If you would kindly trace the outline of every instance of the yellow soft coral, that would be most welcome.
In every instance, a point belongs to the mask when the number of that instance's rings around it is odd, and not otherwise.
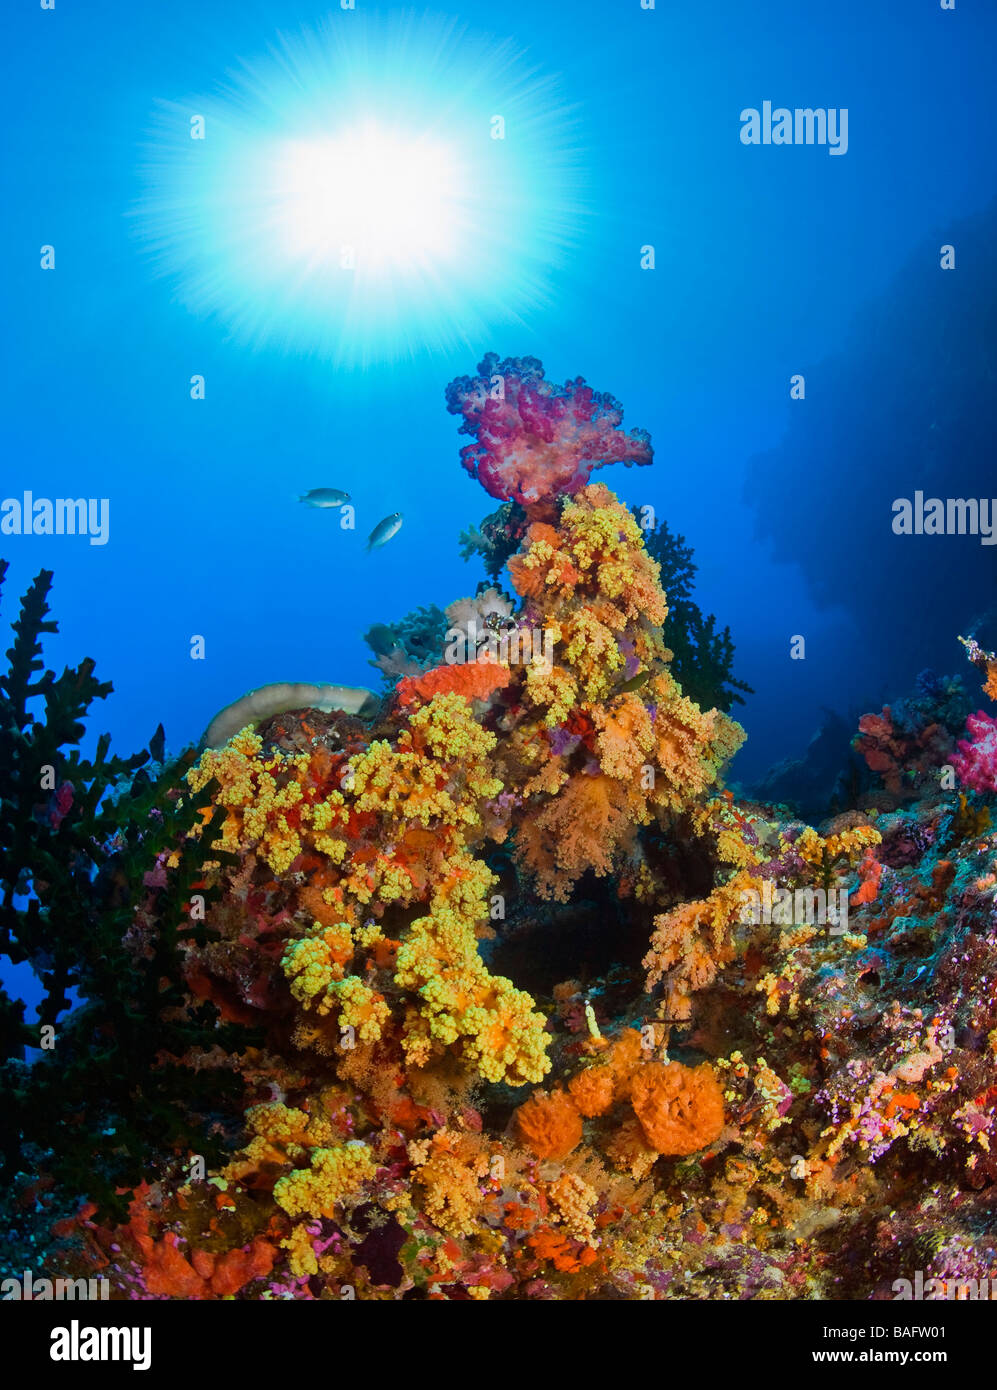
[[[548,1186],[548,1194],[556,1212],[555,1219],[560,1221],[574,1238],[584,1243],[590,1243],[595,1231],[595,1219],[593,1213],[598,1201],[598,1192],[577,1174],[566,1172]]]
[[[328,995],[331,1004],[339,1008],[339,1024],[341,1028],[353,1028],[361,1043],[372,1043],[381,1037],[383,1026],[390,1014],[389,1006],[383,997],[355,976],[350,976],[339,982],[333,982],[329,987]]]
[[[344,799],[340,791],[332,789],[322,801],[305,794],[310,782],[311,758],[308,754],[289,755],[276,751],[264,757],[260,736],[245,729],[220,750],[207,750],[187,774],[187,782],[195,792],[203,789],[213,778],[220,784],[214,800],[229,810],[220,837],[212,846],[232,853],[254,849],[276,874],[284,874],[306,847],[315,847],[338,863],[345,852],[345,842],[326,832],[342,814]]]
[[[668,613],[657,563],[647,554],[639,526],[630,512],[602,484],[590,485],[564,504],[558,527],[536,523],[529,528],[522,550],[508,562],[516,590],[540,603],[544,629],[555,636],[556,655],[553,668],[527,671],[526,693],[550,727],[566,719],[578,699],[593,701],[607,698],[626,665],[620,641],[626,641],[641,664],[664,660],[665,650],[659,629]]]
[[[578,699],[578,688],[576,682],[565,667],[555,664],[549,668],[541,663],[533,663],[526,670],[526,693],[532,704],[542,709],[544,721],[549,727],[553,727],[568,718]]]
[[[311,1216],[333,1218],[336,1205],[344,1198],[358,1193],[363,1182],[374,1177],[376,1168],[369,1146],[360,1141],[351,1141],[345,1144],[313,1151],[310,1168],[296,1170],[276,1183],[274,1190],[275,1201],[292,1217]]]
[[[327,1115],[319,1113],[311,1114],[280,1102],[264,1102],[249,1107],[245,1117],[251,1138],[223,1171],[223,1175],[230,1180],[238,1180],[262,1168],[277,1168],[303,1160],[310,1150],[334,1143],[335,1130]]]
[[[320,1014],[328,1011],[327,993],[332,983],[343,978],[345,965],[352,958],[353,948],[349,927],[344,925],[321,930],[317,935],[297,941],[287,947],[281,963],[285,974],[291,982],[291,992],[294,998],[307,1007],[317,1001]]]
[[[301,1222],[293,1228],[289,1237],[281,1241],[281,1246],[289,1252],[288,1264],[292,1274],[299,1278],[317,1274],[319,1268],[312,1241],[312,1236],[308,1229],[307,1223]]]
[[[390,1011],[384,998],[355,975],[345,975],[344,966],[353,958],[354,946],[349,924],[341,923],[334,927],[317,930],[316,934],[288,945],[281,962],[285,974],[291,982],[291,995],[306,1008],[314,1007],[320,1017],[338,1008],[340,1028],[352,1027],[362,1042],[373,1042],[380,1038],[382,1029]],[[381,934],[375,928],[358,928],[356,935],[359,942],[368,945],[375,944]]]
[[[602,484],[589,485],[564,504],[558,528],[539,523],[530,527],[524,548],[508,565],[518,592],[539,598],[552,589],[562,598],[572,598],[579,590],[593,596],[602,595],[615,602],[622,623],[642,615],[659,627],[667,615],[667,606],[661,586],[659,565],[647,554],[640,529],[630,511]]]
[[[746,871],[738,874],[728,883],[718,887],[705,899],[681,905],[655,919],[650,951],[643,961],[648,971],[647,984],[648,991],[664,979],[665,985],[665,1009],[668,1019],[685,1020],[691,1015],[691,994],[712,982],[720,965],[732,956],[731,929],[742,914],[746,892],[751,891],[754,881]]]
[[[481,1140],[475,1136],[454,1133],[442,1128],[428,1140],[409,1144],[409,1156],[417,1168],[417,1184],[422,1189],[424,1211],[440,1229],[453,1236],[471,1235],[480,1225],[479,1211],[484,1201],[479,1184],[489,1171],[488,1157]]]
[[[486,760],[496,742],[496,736],[479,726],[466,699],[455,692],[437,695],[410,717],[407,728],[399,734],[396,746],[378,739],[350,762],[356,809],[428,826],[439,821],[451,827],[477,822],[476,799],[498,795],[503,786],[491,773]],[[447,777],[441,778],[442,765],[446,765]]]
[[[660,630],[668,611],[657,562],[648,554],[635,516],[599,483],[565,501],[557,524],[533,523],[509,568],[515,587],[537,606],[537,622],[557,637],[551,665],[525,671],[523,708],[513,744],[499,751],[509,759],[516,779],[528,768],[531,775],[521,783],[526,809],[517,830],[517,852],[541,896],[565,900],[580,875],[589,869],[602,876],[613,872],[633,846],[638,826],[693,810],[743,740],[743,729],[719,710],[703,711],[684,695],[665,667],[670,658]],[[572,738],[596,756],[584,766],[568,764]],[[537,748],[553,751],[546,772],[536,769]],[[631,691],[626,673],[645,683]],[[544,731],[557,729],[557,742]]]
[[[475,927],[488,913],[483,893],[495,879],[486,866],[465,853],[453,860],[450,873],[434,895],[429,914],[415,920],[399,950],[395,970],[395,984],[418,993],[429,1036],[445,1046],[460,1041],[463,1054],[487,1080],[521,1084],[539,1081],[551,1066],[545,1054],[544,1017],[534,1011],[531,996],[514,988],[509,980],[489,974],[478,954]]]
[[[806,827],[797,840],[795,846],[796,851],[802,859],[815,868],[825,887],[830,885],[835,867],[843,861],[850,865],[855,865],[868,848],[880,844],[882,836],[872,825],[857,825],[823,838],[812,827]]]

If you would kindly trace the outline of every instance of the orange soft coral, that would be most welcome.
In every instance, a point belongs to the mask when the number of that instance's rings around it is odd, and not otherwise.
[[[656,771],[654,799],[667,810],[678,810],[715,784],[721,765],[734,755],[746,736],[741,726],[718,710],[703,711],[683,695],[671,676],[665,673],[649,683],[649,696],[656,704],[654,759]]]
[[[634,1075],[631,1085],[631,1102],[648,1144],[659,1153],[671,1156],[685,1156],[701,1150],[718,1138],[724,1126],[723,1094],[708,1062],[693,1069],[676,1062],[662,1063],[652,1062],[641,1067]]]
[[[669,1019],[678,1020],[690,1018],[692,993],[712,982],[720,965],[732,959],[731,929],[742,913],[745,893],[752,889],[755,880],[744,870],[726,884],[715,889],[706,899],[683,904],[655,918],[650,950],[642,962],[648,970],[647,989],[652,990],[660,981],[665,981],[665,1006]]]
[[[561,792],[524,821],[518,844],[522,861],[535,878],[537,891],[543,897],[566,901],[572,886],[586,869],[591,869],[599,876],[610,874],[614,853],[633,836],[635,824],[651,818],[642,809],[631,785],[603,776],[588,776],[582,773],[570,779]]]

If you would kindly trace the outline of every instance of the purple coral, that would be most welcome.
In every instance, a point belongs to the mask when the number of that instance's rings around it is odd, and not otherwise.
[[[982,793],[997,793],[997,721],[981,710],[967,717],[967,728],[973,740],[959,740],[958,751],[953,757],[952,763],[961,782],[970,789]]]
[[[653,451],[647,431],[636,429],[626,432],[621,427],[623,408],[610,394],[594,392],[580,376],[559,387],[545,380],[542,363],[534,357],[500,359],[492,352],[479,363],[477,377],[459,377],[446,388],[448,412],[464,416],[460,432],[474,436],[475,442],[461,449],[462,465],[495,499],[528,505],[564,494],[573,494],[586,485],[593,470],[615,462],[644,465],[652,463]]]

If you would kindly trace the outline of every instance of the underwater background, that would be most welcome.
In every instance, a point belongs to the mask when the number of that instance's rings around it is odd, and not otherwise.
[[[530,575],[551,561],[540,551],[512,583],[502,564],[552,544],[572,506],[572,568],[616,527],[628,576],[610,602],[620,656],[568,696],[550,687],[470,686],[445,718],[468,802],[557,794],[521,735],[525,707],[558,768],[587,751],[571,777],[609,773],[601,719],[627,708],[624,763],[638,780],[653,734],[636,728],[691,696],[679,718],[694,748],[675,753],[676,790],[607,811],[594,847],[567,850],[572,815],[495,831],[486,864],[531,920],[482,953],[493,973],[542,999],[569,1040],[603,1039],[588,1058],[559,1039],[549,1078],[528,993],[513,1003],[515,1039],[461,1054],[488,1084],[549,1089],[525,1117],[510,1098],[479,1104],[447,1071],[393,1120],[416,1148],[412,1171],[437,1164],[420,1215],[457,1246],[419,1283],[419,1256],[373,1247],[386,1211],[402,1212],[400,1158],[390,1150],[345,1150],[384,1098],[358,1065],[346,1083],[379,1098],[334,1138],[329,1116],[302,1105],[268,1116],[307,1083],[291,1065],[266,1079],[263,1040],[241,1074],[257,1124],[247,1159],[231,1117],[213,1120],[219,1182],[257,1193],[269,1183],[291,1228],[243,1217],[224,1254],[216,1231],[187,1275],[131,1216],[154,1296],[210,1297],[254,1288],[291,1251],[276,1297],[318,1296],[345,1248],[367,1244],[361,1298],[460,1287],[450,1297],[643,1297],[676,1295],[668,1280],[598,1269],[584,1252],[643,1202],[655,1155],[698,1154],[738,1113],[747,1165],[762,1153],[793,1097],[823,1095],[823,1123],[861,1125],[867,1104],[824,1069],[819,1078],[796,1051],[805,1025],[766,1048],[782,999],[790,1017],[808,1000],[826,1039],[836,1003],[815,938],[782,941],[780,963],[717,943],[748,880],[845,889],[880,923],[842,995],[850,1019],[887,1013],[895,996],[924,1017],[893,1022],[902,1053],[868,1064],[862,1080],[902,1067],[905,1096],[861,1140],[876,1156],[909,1135],[897,1128],[920,1080],[949,1106],[936,1135],[904,1155],[890,1201],[921,1164],[973,1143],[996,1096],[988,985],[971,1004],[923,987],[910,963],[965,950],[950,935],[985,916],[992,929],[992,648],[997,645],[995,547],[978,534],[900,535],[892,528],[896,498],[987,498],[994,485],[997,151],[991,137],[997,10],[961,3],[476,4],[430,10],[317,4],[23,9],[9,18],[3,242],[7,280],[1,497],[108,499],[106,537],[21,534],[6,510],[6,622],[40,569],[54,573],[44,664],[57,672],[89,656],[114,685],[90,713],[80,747],[89,758],[105,729],[121,756],[155,743],[156,771],[198,744],[213,717],[248,691],[283,681],[370,689],[383,703],[371,741],[394,739],[446,683],[417,685],[443,659],[441,631],[394,662],[406,615],[499,585],[523,623],[567,622],[544,605],[565,568],[536,589]],[[210,926],[234,954],[249,949],[232,914],[296,924],[262,949],[305,1015],[342,980],[348,954],[367,951],[367,974],[347,975],[361,1041],[375,1051],[404,1010],[377,975],[395,968],[379,941],[381,915],[410,905],[398,885],[366,886],[344,943],[294,937],[336,890],[273,846],[258,853],[289,898],[222,858]],[[460,178],[444,191],[453,224],[416,236],[409,149],[391,167],[403,191],[376,186],[382,278],[328,264],[319,211],[307,190],[271,180],[284,143],[372,115],[383,129],[455,139]],[[535,1157],[562,1164],[582,1123],[634,1105],[607,1143],[632,1188],[602,1193],[593,1170],[558,1171],[543,1199],[570,1234],[535,1239],[525,1273],[506,1274],[498,1236],[472,1244],[474,1190],[495,1154],[465,1140],[446,1149],[454,1112],[478,1114],[465,1133],[533,1135]],[[488,466],[460,455],[497,374],[512,395],[544,381],[532,426],[571,461],[559,483],[535,491],[487,481]],[[225,1027],[258,1025],[278,994],[257,975],[246,1000],[246,963],[186,962],[184,988],[218,1008]],[[750,145],[742,139],[744,109],[772,105],[848,112],[847,145]],[[663,1099],[635,1082],[642,1018],[658,1015],[680,1040],[665,1085],[693,1117],[691,1137],[652,1142]],[[138,869],[150,782],[102,863],[134,855],[126,880],[177,900],[211,876],[168,887],[170,817],[155,800],[156,832]],[[697,688],[695,652],[665,675],[657,578],[676,617],[713,615],[730,642]],[[274,734],[280,757],[371,757],[355,721],[294,716]],[[268,743],[209,755],[184,784],[207,797],[257,795]],[[96,985],[93,972],[69,978],[64,1009],[37,1017],[47,954],[0,964],[26,1026],[64,1017]],[[717,1022],[728,995],[688,1010],[722,966],[748,974],[722,986],[761,1007],[756,1053]],[[705,1219],[742,1249],[754,1180],[729,1172]],[[595,452],[581,449],[554,406],[579,376],[615,403],[584,399],[600,431]],[[704,1276],[698,1297],[757,1296],[771,1273],[764,1254]],[[387,1165],[396,1186],[377,1216],[369,1199],[348,1233],[332,1228],[335,1202]],[[823,1164],[816,1187],[827,1205],[834,1157],[807,1116],[781,1163]],[[46,905],[49,860],[5,880],[5,913]],[[65,1194],[113,1204],[138,1178],[133,1164],[112,1165],[101,1194],[60,1173]],[[41,809],[6,797],[57,839],[83,782]],[[408,1024],[407,1063],[451,1046],[450,1027]],[[696,568],[683,610],[666,568],[683,536]],[[460,537],[510,498],[521,510],[463,555]],[[778,1296],[835,1297],[819,1259]],[[423,998],[440,965],[408,960],[394,986]],[[526,446],[513,424],[490,439],[492,475]],[[706,1060],[756,1078],[756,1101],[726,1080],[725,1101]],[[565,1098],[581,1057],[607,1094]],[[652,1004],[627,995],[650,939]],[[967,1093],[941,1067],[955,1043],[966,1049]],[[224,855],[252,855],[250,832],[227,822]],[[298,500],[312,489],[342,489],[350,511]],[[865,1171],[846,1174],[850,1195],[885,1203]],[[128,897],[102,887],[97,916],[128,915]],[[293,1045],[329,1063],[331,1045],[305,1028]],[[332,1157],[291,1171],[278,1143]],[[864,1286],[853,1269],[844,1296],[870,1297],[884,1270]],[[605,941],[606,901],[615,903],[620,952]],[[125,1212],[85,1207],[106,1234]],[[390,513],[402,527],[368,548],[367,539]],[[40,1055],[14,1026],[9,1056]],[[714,845],[701,864],[687,850],[698,834]],[[175,833],[196,840],[189,799]],[[782,1079],[767,1074],[773,1048],[785,1051]],[[301,239],[303,217],[319,216],[318,240]],[[675,934],[702,932],[702,960]],[[821,1222],[793,1209],[803,1240]],[[161,908],[140,907],[151,941]]]

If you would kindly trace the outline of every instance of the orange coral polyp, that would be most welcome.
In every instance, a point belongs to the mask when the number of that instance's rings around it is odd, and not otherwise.
[[[984,691],[991,700],[997,701],[997,661],[990,661],[987,666],[987,673],[986,680],[983,687]]]

